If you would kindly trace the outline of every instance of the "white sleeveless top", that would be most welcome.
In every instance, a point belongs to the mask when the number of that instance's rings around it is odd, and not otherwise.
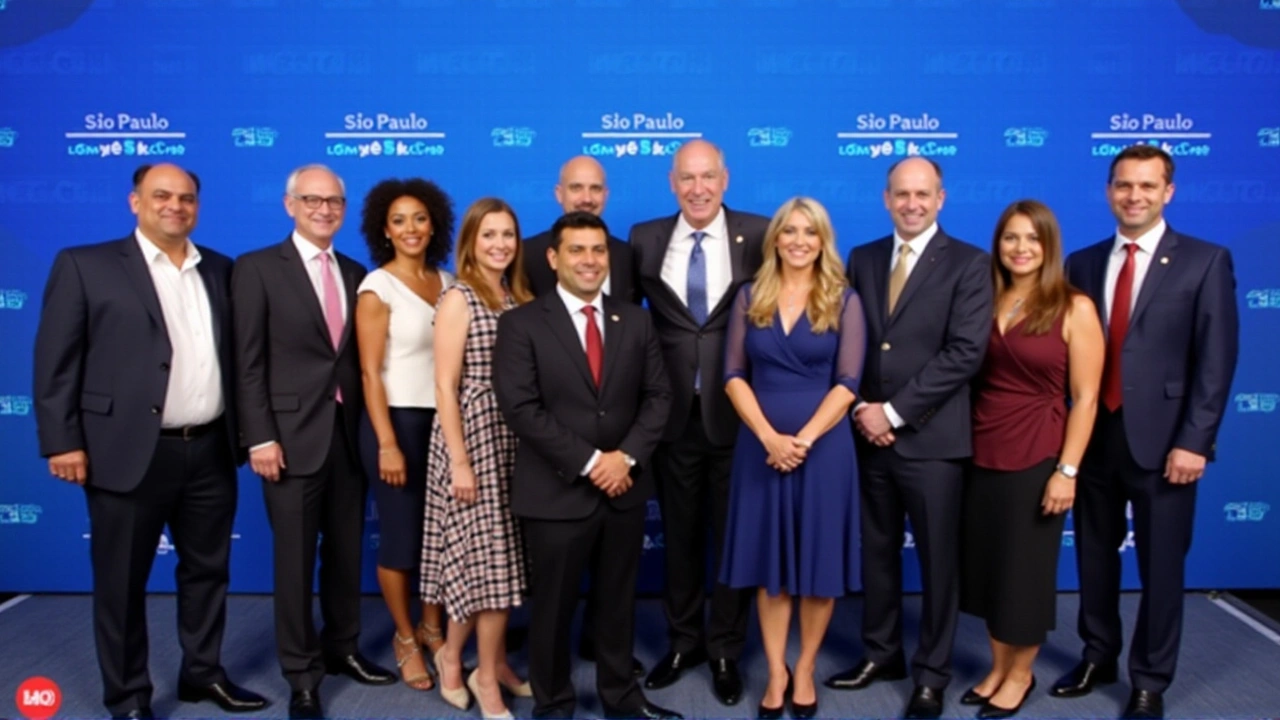
[[[390,313],[387,342],[381,375],[389,407],[435,408],[434,375],[435,367],[433,349],[435,307],[429,304],[389,271],[379,268],[368,273],[358,289],[358,293],[371,292],[387,305]],[[455,280],[451,274],[441,269],[439,273],[443,288],[449,287]]]

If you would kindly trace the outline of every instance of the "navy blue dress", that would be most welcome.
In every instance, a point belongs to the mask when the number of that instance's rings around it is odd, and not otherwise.
[[[734,448],[729,505],[720,581],[733,588],[764,587],[773,596],[784,590],[793,596],[838,597],[860,588],[859,495],[852,423],[847,415],[814,443],[803,463],[793,472],[781,473],[766,465],[766,449],[744,422]],[[751,283],[737,295],[727,337],[725,379],[742,378],[750,384],[763,412],[775,431],[795,435],[810,419],[830,390],[838,384],[856,392],[865,354],[865,326],[861,301],[853,290],[845,290],[839,328],[815,335],[805,314],[787,335],[777,314],[771,327],[758,328],[747,319]]]

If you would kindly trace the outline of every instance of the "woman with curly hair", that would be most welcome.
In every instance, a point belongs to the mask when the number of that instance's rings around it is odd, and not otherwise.
[[[411,617],[411,576],[420,561],[430,429],[435,413],[433,330],[437,304],[454,277],[440,268],[451,252],[454,218],[451,198],[432,182],[416,178],[406,180],[390,179],[378,183],[365,197],[361,227],[374,267],[358,288],[356,327],[366,406],[360,424],[360,455],[372,489],[380,521],[377,578],[395,626],[394,653],[404,683],[415,690],[430,690],[434,685],[419,646],[433,653],[444,645],[440,604],[422,603],[422,620],[415,630]]]

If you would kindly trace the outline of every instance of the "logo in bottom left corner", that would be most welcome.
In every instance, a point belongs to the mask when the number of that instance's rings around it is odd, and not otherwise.
[[[34,720],[45,720],[54,716],[58,711],[62,702],[62,693],[58,685],[53,681],[47,678],[38,676],[29,678],[19,685],[15,695],[15,703],[22,716]]]

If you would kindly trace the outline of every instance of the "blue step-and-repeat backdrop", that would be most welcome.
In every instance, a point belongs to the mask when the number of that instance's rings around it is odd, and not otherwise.
[[[1220,459],[1201,482],[1188,584],[1199,588],[1280,587],[1280,412],[1280,0],[253,0],[0,0],[0,488],[0,591],[84,591],[90,586],[86,511],[81,490],[51,478],[37,451],[31,401],[31,353],[44,279],[61,247],[121,237],[134,227],[126,200],[133,167],[170,159],[200,173],[204,186],[196,240],[232,255],[281,240],[290,226],[281,204],[285,175],[301,163],[326,162],[344,177],[353,205],[337,245],[351,256],[366,258],[356,227],[361,196],[382,177],[424,175],[449,190],[460,211],[481,195],[500,195],[516,208],[528,235],[545,228],[559,214],[552,193],[559,164],[576,153],[597,156],[607,169],[611,193],[604,217],[619,236],[634,222],[675,211],[666,176],[673,152],[690,138],[705,137],[723,146],[731,172],[727,204],[768,215],[791,195],[812,195],[830,208],[843,250],[889,232],[881,197],[887,165],[908,154],[932,157],[946,169],[947,202],[940,218],[949,232],[986,247],[998,212],[1014,198],[1038,197],[1059,213],[1069,250],[1103,238],[1115,229],[1103,195],[1108,162],[1127,143],[1158,142],[1180,163],[1169,219],[1179,230],[1227,244],[1235,254],[1242,327],[1240,368],[1218,444]],[[258,479],[243,470],[231,572],[234,591],[270,591],[270,540]],[[661,586],[662,534],[653,506],[641,586],[652,593]],[[175,555],[167,537],[159,545],[153,588],[171,589]],[[1059,573],[1063,589],[1076,585],[1069,525]],[[1134,551],[1126,544],[1126,585],[1137,584]],[[918,585],[914,548],[907,538],[908,583]],[[376,548],[379,524],[371,506],[366,547]],[[370,551],[366,588],[376,589]]]

